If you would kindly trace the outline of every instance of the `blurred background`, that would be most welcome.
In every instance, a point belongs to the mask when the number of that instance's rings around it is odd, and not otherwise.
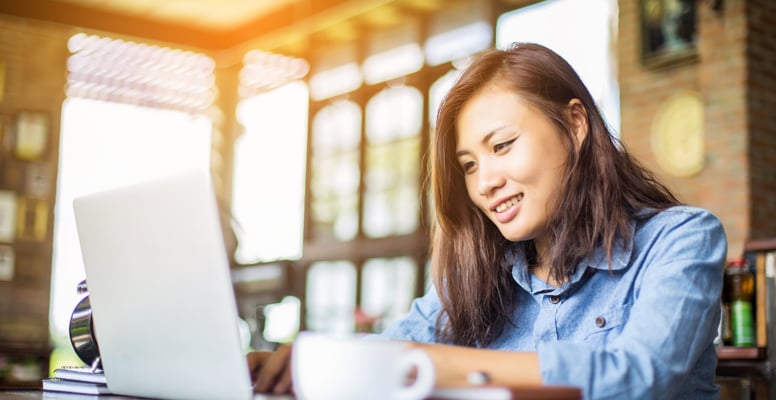
[[[751,242],[776,236],[776,4],[767,0],[17,0],[0,2],[0,387],[34,385],[54,367],[79,363],[71,348],[67,326],[76,303],[84,296],[75,289],[84,276],[72,212],[73,197],[194,166],[207,166],[212,171],[231,260],[233,280],[248,349],[268,349],[291,340],[300,329],[327,332],[379,331],[406,312],[412,299],[429,289],[428,230],[431,220],[427,151],[438,104],[472,56],[487,48],[522,41],[543,43],[564,56],[581,75],[617,136],[685,202],[712,210],[726,225],[730,258],[743,256]],[[737,390],[753,383],[768,386],[771,372],[761,373],[757,367],[732,370]]]

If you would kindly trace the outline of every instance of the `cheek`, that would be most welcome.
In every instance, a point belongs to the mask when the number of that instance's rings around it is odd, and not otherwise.
[[[560,182],[560,176],[563,170],[563,163],[557,155],[552,153],[535,151],[524,151],[520,152],[516,152],[511,159],[510,166],[510,177],[514,180],[523,184],[536,187],[553,186]]]
[[[478,182],[475,174],[473,175],[467,175],[465,181],[467,195],[469,200],[479,209],[487,214],[487,206],[486,202],[483,198],[479,192],[478,187]]]
[[[476,199],[479,197],[477,187],[477,181],[476,174],[472,175],[466,175],[464,181],[466,189],[467,194],[470,200],[477,204]]]
[[[539,175],[541,175],[544,170],[541,158],[537,159],[534,155],[523,151],[522,153],[514,154],[509,161],[508,175],[511,180],[524,184],[532,184],[536,182]]]

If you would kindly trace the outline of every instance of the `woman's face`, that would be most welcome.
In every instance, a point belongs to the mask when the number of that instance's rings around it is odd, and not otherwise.
[[[459,116],[456,128],[458,161],[462,167],[468,194],[473,202],[498,228],[504,237],[512,242],[533,239],[543,240],[548,220],[557,198],[566,160],[566,148],[559,131],[543,113],[530,106],[516,93],[490,85],[486,87],[464,104]]]

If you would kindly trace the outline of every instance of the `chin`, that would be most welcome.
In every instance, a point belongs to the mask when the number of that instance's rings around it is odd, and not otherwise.
[[[501,233],[503,237],[509,241],[514,242],[518,242],[527,240],[532,239],[532,237],[524,232],[520,232],[500,230]]]

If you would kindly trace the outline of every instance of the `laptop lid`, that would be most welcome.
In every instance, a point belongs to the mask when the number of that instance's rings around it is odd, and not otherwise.
[[[239,333],[238,316],[217,206],[208,171],[186,172],[74,199],[74,210],[93,314],[94,328],[109,389],[116,394],[172,399],[249,399],[253,397],[250,376]]]

